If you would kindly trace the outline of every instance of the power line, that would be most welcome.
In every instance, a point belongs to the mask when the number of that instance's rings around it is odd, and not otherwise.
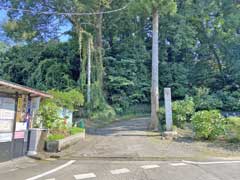
[[[121,8],[113,10],[101,12],[85,12],[81,13],[73,12],[55,12],[43,11],[37,12],[33,10],[17,8],[8,7],[0,6],[0,9],[8,11],[19,11],[29,13],[37,14],[52,15],[66,15],[70,16],[68,15],[77,16],[89,16],[93,15],[108,14],[113,13],[124,10],[128,7],[130,3],[127,4]]]

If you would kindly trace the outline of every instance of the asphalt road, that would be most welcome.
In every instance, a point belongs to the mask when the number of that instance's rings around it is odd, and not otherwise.
[[[0,180],[33,180],[37,179],[44,180],[75,180],[79,179],[108,180],[179,180],[240,180],[240,161],[231,162],[229,161],[225,162],[221,161],[209,162],[200,162],[164,161],[109,161],[97,160],[79,161],[81,160],[73,161],[60,160],[52,161],[33,161],[29,164],[25,162],[30,160],[26,160],[18,165],[6,169],[3,173],[3,167],[1,168],[0,175]]]
[[[60,159],[48,159],[39,161],[28,158],[24,158],[9,162],[0,164],[0,180],[76,180],[80,179],[107,180],[240,180],[240,162],[237,156],[231,157],[232,161],[224,161],[218,157],[214,157],[220,152],[225,158],[229,158],[229,154],[234,154],[233,152],[217,147],[212,150],[210,146],[205,146],[201,143],[197,145],[190,141],[164,141],[159,138],[158,134],[145,131],[146,119],[139,119],[130,121],[118,122],[105,128],[99,129],[90,133],[85,141],[77,144],[69,148],[63,152],[59,153]],[[206,147],[211,152],[206,155]]]

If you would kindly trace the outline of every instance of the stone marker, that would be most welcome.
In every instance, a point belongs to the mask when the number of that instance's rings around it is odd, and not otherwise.
[[[164,88],[164,92],[165,106],[165,112],[166,126],[166,130],[168,131],[172,131],[173,120],[172,119],[172,109],[171,94],[171,88]]]

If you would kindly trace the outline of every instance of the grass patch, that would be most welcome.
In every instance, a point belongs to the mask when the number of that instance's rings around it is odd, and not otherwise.
[[[73,128],[70,128],[69,133],[70,131],[70,135],[73,135],[84,132],[86,130],[83,128],[75,127],[71,127]]]
[[[49,135],[47,139],[49,140],[47,141],[56,141],[62,139],[64,139],[66,137],[62,134],[53,134]]]

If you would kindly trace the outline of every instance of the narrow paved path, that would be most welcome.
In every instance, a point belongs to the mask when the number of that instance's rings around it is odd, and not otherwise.
[[[75,157],[75,158],[86,157],[92,158],[103,157],[121,158],[142,157],[149,154],[149,155],[154,156],[154,152],[158,150],[151,144],[154,144],[154,140],[153,137],[159,137],[159,133],[148,132],[146,128],[148,122],[146,118],[142,118],[134,120],[117,122],[105,128],[101,128],[91,132],[87,135],[87,139],[84,143],[80,142],[74,146],[68,149],[64,153],[65,158],[69,156],[72,158]]]
[[[100,128],[95,131],[90,131],[90,134],[87,134],[86,140],[75,145],[71,147],[62,153],[60,153],[62,158],[66,159],[97,158],[105,158],[145,160],[180,160],[184,159],[201,160],[218,159],[218,157],[223,157],[240,156],[240,152],[223,148],[224,147],[215,147],[213,143],[203,142],[195,142],[191,139],[181,138],[172,141],[168,140],[161,140],[160,133],[156,132],[150,132],[146,129],[149,119],[150,118],[139,118],[134,120],[116,122],[104,128]]]

